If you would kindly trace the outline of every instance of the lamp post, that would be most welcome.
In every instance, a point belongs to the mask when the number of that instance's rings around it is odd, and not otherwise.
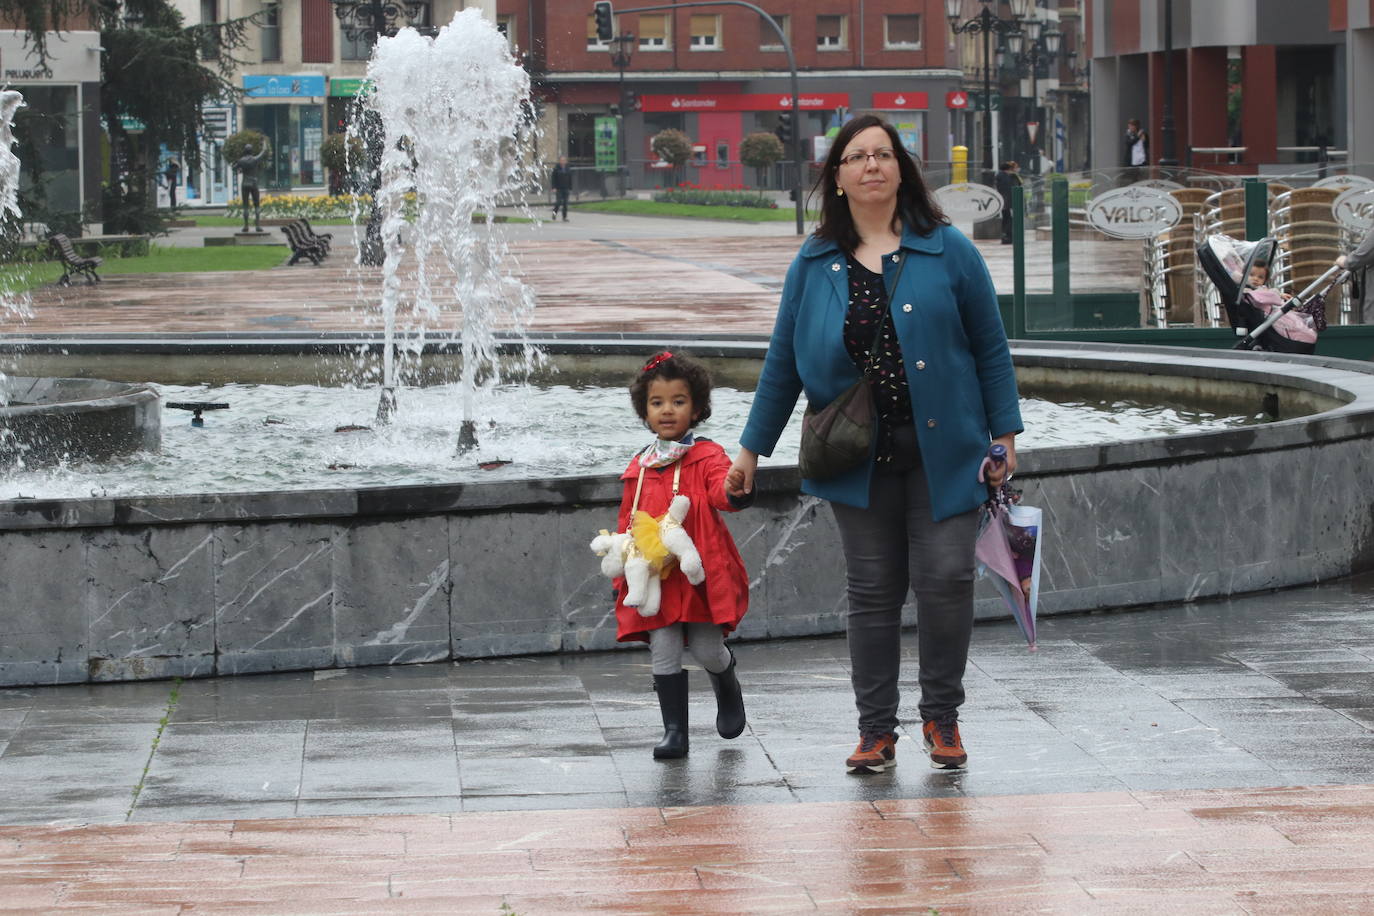
[[[423,0],[330,0],[345,36],[354,43],[369,35],[374,46],[379,38],[393,36],[402,28],[421,18],[429,4]],[[384,248],[381,235],[381,217],[376,198],[380,183],[379,171],[384,137],[381,125],[374,115],[364,115],[365,145],[368,151],[369,173],[367,184],[373,198],[362,244],[359,250],[359,263],[369,266],[381,266],[384,260]]]
[[[1022,44],[1017,36],[1008,36],[1008,44],[1018,61],[1028,66],[1031,80],[1031,118],[1028,124],[1035,123],[1042,132],[1044,125],[1039,116],[1038,71],[1041,62],[1052,62],[1058,57],[1062,33],[1052,30],[1042,33],[1045,23],[1036,13],[1021,24],[1025,39],[1025,52],[1020,54],[1017,45]],[[1031,163],[1032,175],[1040,175],[1040,155],[1033,155]],[[1033,133],[1030,137],[1033,150],[1037,148],[1036,137]]]
[[[1161,166],[1175,167],[1179,164],[1176,155],[1176,127],[1172,104],[1173,86],[1172,5],[1172,0],[1164,0],[1164,82],[1161,124],[1161,155],[1158,161]]]
[[[982,103],[984,114],[983,149],[984,184],[992,185],[995,168],[992,151],[991,84],[992,59],[991,38],[993,34],[1019,37],[1021,33],[1017,21],[1028,17],[1033,0],[1009,0],[1014,18],[1010,20],[1002,19],[994,13],[991,6],[993,0],[981,0],[981,8],[978,15],[960,24],[963,0],[945,0],[946,13],[952,31],[955,35],[970,33],[982,35],[983,62],[983,87]]]
[[[628,104],[625,89],[625,71],[631,63],[632,48],[636,37],[631,33],[624,33],[614,37],[609,47],[612,65],[619,69],[619,112],[617,130],[617,142],[618,170],[620,178],[620,192],[623,197],[628,187],[629,168],[625,132],[627,122]]]

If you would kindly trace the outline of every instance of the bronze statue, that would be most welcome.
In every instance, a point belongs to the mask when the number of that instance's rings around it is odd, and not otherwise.
[[[266,152],[265,142],[254,155],[246,151],[234,164],[234,169],[240,173],[240,197],[243,208],[244,219],[243,232],[248,232],[248,209],[250,196],[252,201],[255,232],[262,232],[260,225],[260,201],[258,179],[259,164]]]

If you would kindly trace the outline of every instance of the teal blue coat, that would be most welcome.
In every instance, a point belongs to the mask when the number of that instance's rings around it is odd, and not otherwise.
[[[976,476],[991,439],[1022,430],[1014,370],[990,275],[978,250],[960,231],[943,225],[926,237],[906,229],[900,242],[908,260],[890,303],[907,373],[914,419],[936,521],[972,510],[987,497]],[[788,269],[779,311],[741,445],[763,456],[770,455],[801,394],[819,410],[861,377],[843,345],[843,327],[848,305],[848,270],[845,256],[836,243],[811,237]],[[822,498],[866,508],[874,462],[870,461],[850,472],[825,480],[803,479],[802,491]],[[889,287],[897,265],[890,255],[882,264]]]

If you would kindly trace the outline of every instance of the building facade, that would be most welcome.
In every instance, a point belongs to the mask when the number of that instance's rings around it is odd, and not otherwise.
[[[48,58],[41,62],[21,31],[0,30],[0,86],[22,92],[26,106],[16,117],[17,154],[21,163],[20,193],[29,205],[29,218],[41,218],[40,208],[48,214],[84,213],[100,199],[102,135],[99,118],[100,100],[100,32],[78,27],[73,30],[47,35]]]
[[[1151,135],[1150,162],[1171,158],[1182,165],[1245,174],[1279,174],[1328,156],[1358,164],[1374,161],[1374,121],[1362,111],[1357,99],[1374,83],[1374,0],[1090,0],[1087,11],[1091,39],[1093,84],[1092,110],[1094,159],[1102,166],[1124,165],[1123,128],[1128,117],[1140,119]],[[1172,83],[1170,113],[1176,126],[1172,151],[1164,129],[1166,83]],[[1166,53],[1166,15],[1171,21]]]

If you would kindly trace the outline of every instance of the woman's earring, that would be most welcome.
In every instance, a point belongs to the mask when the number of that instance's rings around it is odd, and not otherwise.
[[[842,187],[837,187],[837,197],[843,197],[845,193]]]

